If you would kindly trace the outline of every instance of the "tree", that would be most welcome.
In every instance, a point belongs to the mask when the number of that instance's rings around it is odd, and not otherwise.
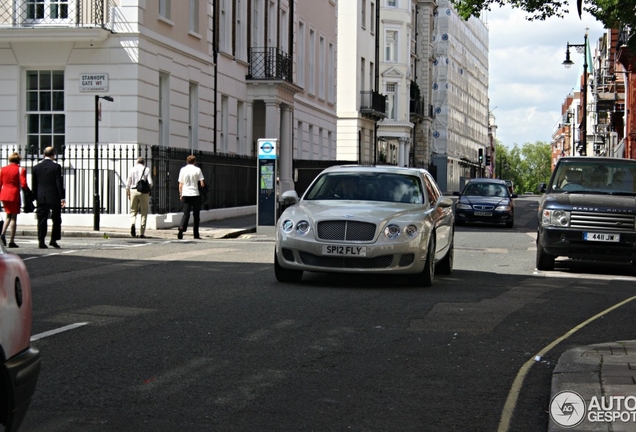
[[[526,143],[520,148],[516,143],[512,149],[509,149],[497,140],[496,147],[496,168],[497,176],[501,179],[513,181],[515,193],[521,194],[526,191],[536,191],[539,183],[547,181],[551,174],[551,148],[549,144],[539,141],[535,143]]]
[[[570,0],[570,4],[576,3],[579,16],[585,11],[592,15],[608,29],[617,29],[626,31],[629,38],[629,47],[632,52],[636,52],[636,38],[631,37],[636,31],[636,0]],[[568,0],[451,0],[460,16],[466,20],[471,16],[477,16],[484,10],[491,10],[492,6],[510,5],[511,7],[520,9],[528,13],[527,20],[544,20],[550,17],[563,17],[568,8]]]

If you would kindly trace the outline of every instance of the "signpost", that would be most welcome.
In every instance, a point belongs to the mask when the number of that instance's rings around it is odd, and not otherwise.
[[[258,149],[258,162],[257,171],[258,191],[257,195],[258,199],[257,206],[257,234],[274,235],[277,216],[278,194],[278,176],[277,172],[278,150],[278,139],[258,139],[257,145]]]

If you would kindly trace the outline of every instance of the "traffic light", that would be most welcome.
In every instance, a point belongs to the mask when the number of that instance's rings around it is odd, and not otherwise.
[[[490,154],[486,154],[486,166],[489,166],[491,163],[491,158]]]
[[[481,149],[480,147],[479,152],[479,157],[478,155],[479,165],[482,165],[483,161],[484,152],[482,147]]]

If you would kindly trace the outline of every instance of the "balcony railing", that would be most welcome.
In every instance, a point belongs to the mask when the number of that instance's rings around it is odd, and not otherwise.
[[[371,90],[372,91],[361,91],[361,97],[360,112],[363,117],[369,118],[375,120],[380,120],[386,118],[386,100],[385,96],[375,91]]]
[[[109,21],[108,13],[110,0],[1,0],[0,5],[0,28],[67,27],[106,27]]]
[[[287,53],[277,48],[250,48],[249,56],[250,62],[248,79],[259,80],[284,80],[289,82],[293,82],[292,73],[292,59]]]

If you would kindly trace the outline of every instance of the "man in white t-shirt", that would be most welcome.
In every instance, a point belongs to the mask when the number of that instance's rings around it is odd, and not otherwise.
[[[178,239],[182,239],[184,231],[186,233],[190,215],[192,210],[194,220],[193,233],[195,239],[200,239],[199,231],[199,227],[201,203],[201,198],[199,192],[199,185],[205,187],[203,172],[195,165],[196,159],[194,155],[187,156],[187,165],[181,168],[178,179],[179,185],[179,193],[180,199],[183,203],[183,216],[180,223],[178,231]]]

